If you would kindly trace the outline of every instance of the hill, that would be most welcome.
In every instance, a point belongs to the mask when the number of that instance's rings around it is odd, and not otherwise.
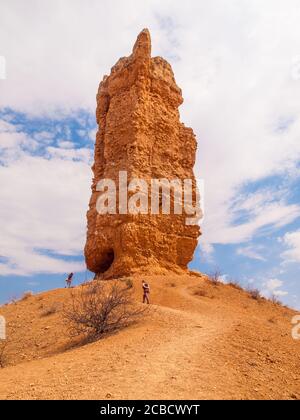
[[[96,342],[79,347],[72,347],[63,321],[62,312],[63,305],[70,300],[71,290],[59,289],[33,296],[26,296],[20,301],[1,307],[0,312],[8,320],[8,334],[12,341],[7,347],[5,354],[7,366],[0,370],[0,399],[7,399],[300,399],[300,343],[291,338],[291,320],[296,312],[272,302],[252,296],[235,285],[214,284],[201,274],[192,273],[188,275],[150,276],[144,277],[151,285],[151,304],[148,314],[136,324]],[[134,276],[133,280],[135,299],[141,300],[141,276]]]

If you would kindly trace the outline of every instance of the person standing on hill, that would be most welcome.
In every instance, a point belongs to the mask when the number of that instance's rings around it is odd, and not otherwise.
[[[67,278],[66,281],[66,287],[69,288],[71,287],[72,282],[74,273],[70,273]]]
[[[148,283],[146,283],[143,279],[142,283],[143,293],[143,303],[151,304],[150,303],[149,297],[150,291],[150,287]]]

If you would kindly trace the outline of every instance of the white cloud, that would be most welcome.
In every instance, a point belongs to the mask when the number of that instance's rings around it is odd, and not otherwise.
[[[96,101],[95,97],[100,80],[109,70],[118,58],[126,53],[132,46],[136,35],[144,25],[154,22],[153,12],[159,1],[147,3],[132,0],[112,2],[108,0],[90,0],[88,6],[84,0],[52,0],[46,3],[40,3],[33,0],[29,0],[24,4],[17,0],[3,0],[1,4],[0,27],[0,50],[7,62],[7,78],[1,82],[0,106],[11,107],[37,113],[50,113],[86,107],[94,111]]]
[[[277,289],[283,285],[283,282],[281,280],[275,279],[271,279],[266,282],[266,284],[267,288],[272,291],[276,290]]]
[[[59,142],[58,146],[63,149],[70,149],[74,148],[74,143],[70,141],[64,140],[63,140]]]
[[[300,262],[300,230],[296,230],[298,231],[290,232],[286,233],[283,238],[283,242],[284,244],[288,249],[284,251],[281,255],[281,256],[284,260],[285,263],[294,262]]]
[[[92,150],[87,148],[81,148],[75,149],[66,148],[58,147],[60,148],[50,146],[46,149],[48,153],[48,155],[52,158],[58,158],[68,160],[76,160],[83,161],[87,163],[91,163],[92,155]]]
[[[65,159],[55,156],[51,158],[36,157],[25,154],[21,157],[5,166],[0,166],[0,218],[3,222],[1,226],[0,245],[0,275],[29,275],[35,273],[53,273],[84,270],[84,265],[71,258],[64,260],[62,256],[76,256],[82,254],[85,237],[86,220],[85,216],[89,200],[91,176],[90,165],[86,160],[86,156],[73,154],[77,160]]]
[[[24,149],[28,151],[35,151],[38,145],[37,141],[28,137],[24,132],[18,131],[18,127],[0,118],[0,164],[6,164],[19,158],[24,154]]]
[[[89,139],[93,142],[95,142],[96,138],[97,129],[93,129],[89,131]]]
[[[0,149],[11,149],[22,144],[23,143],[25,143],[27,137],[24,133],[12,132],[0,132]]]
[[[274,295],[278,297],[287,296],[288,294],[288,292],[287,291],[279,290],[275,290],[274,293]]]
[[[54,137],[54,135],[52,132],[46,131],[42,131],[34,133],[34,139],[39,142],[43,144],[45,143],[46,144],[51,143]]]
[[[9,133],[17,131],[15,126],[4,119],[0,119],[0,133]]]
[[[275,278],[274,279],[270,279],[264,283],[264,285],[265,289],[262,292],[263,295],[268,296],[287,296],[289,292],[279,289],[283,286],[284,282],[280,280]]]
[[[229,279],[230,278],[228,274],[224,274],[219,276],[219,281],[225,284],[228,283]]]
[[[280,200],[274,193],[272,199],[272,189],[269,194],[265,192],[263,196],[259,193],[254,193],[249,196],[241,196],[237,199],[228,203],[218,203],[217,207],[211,210],[211,216],[206,215],[203,228],[205,237],[206,235],[211,243],[228,244],[237,244],[250,241],[259,231],[261,235],[287,225],[300,217],[300,205],[286,203],[287,198],[284,194]],[[236,219],[239,215],[241,210],[245,212],[246,220],[236,224]]]
[[[262,261],[266,261],[266,259],[262,254],[261,256],[262,249],[258,247],[254,248],[256,247],[246,246],[248,247],[241,247],[237,249],[237,254],[240,255],[244,256],[251,259]]]

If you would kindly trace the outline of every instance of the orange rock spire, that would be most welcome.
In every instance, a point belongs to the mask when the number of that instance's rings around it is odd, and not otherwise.
[[[131,55],[120,59],[112,69],[110,76],[105,76],[100,84],[97,96],[97,107],[96,116],[99,127],[96,138],[95,153],[95,161],[93,167],[94,176],[89,210],[87,215],[88,228],[85,252],[87,267],[99,277],[109,278],[127,275],[139,271],[162,273],[165,269],[179,272],[186,269],[193,256],[199,234],[199,227],[186,225],[186,216],[182,214],[151,214],[150,209],[148,214],[119,214],[127,212],[122,211],[115,214],[98,214],[96,206],[100,193],[95,189],[100,180],[107,179],[114,180],[120,193],[119,172],[127,171],[128,183],[134,178],[141,178],[150,184],[152,179],[191,179],[195,185],[193,167],[195,162],[196,140],[192,129],[186,127],[180,122],[178,107],[183,102],[181,91],[176,84],[171,66],[161,57],[151,58],[151,40],[149,31],[145,28],[138,36]]]

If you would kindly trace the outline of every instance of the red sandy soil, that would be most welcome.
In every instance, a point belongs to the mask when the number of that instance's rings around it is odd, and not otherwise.
[[[300,399],[300,341],[293,340],[291,334],[291,320],[296,312],[263,299],[254,299],[246,292],[233,285],[213,284],[202,275],[192,274],[181,276],[143,276],[151,285],[151,304],[148,313],[138,323],[94,343],[78,347],[71,347],[62,316],[63,305],[70,300],[71,290],[60,289],[28,297],[0,308],[0,313],[7,318],[9,342],[5,354],[5,367],[0,370],[0,399]],[[134,285],[134,293],[137,300],[141,300],[141,276],[132,277]]]

